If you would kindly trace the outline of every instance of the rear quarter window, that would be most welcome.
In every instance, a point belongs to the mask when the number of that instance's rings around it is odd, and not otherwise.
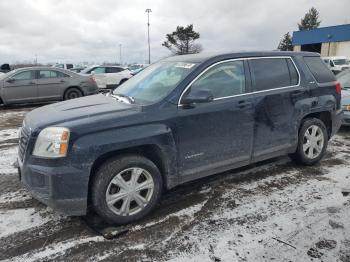
[[[322,58],[315,56],[317,57],[304,57],[304,60],[315,79],[318,83],[322,83],[331,82],[336,80],[334,75],[329,69],[326,65],[321,59]]]

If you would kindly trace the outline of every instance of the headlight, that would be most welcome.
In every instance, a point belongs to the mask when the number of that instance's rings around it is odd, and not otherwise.
[[[344,105],[343,108],[344,111],[350,111],[350,105]]]
[[[49,127],[44,129],[40,132],[35,144],[33,155],[40,157],[50,158],[54,158],[65,157],[67,153],[70,134],[69,129],[62,127]]]

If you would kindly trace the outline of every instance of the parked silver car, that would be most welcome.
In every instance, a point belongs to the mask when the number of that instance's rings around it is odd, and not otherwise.
[[[350,126],[350,69],[343,71],[336,76],[342,88],[342,96],[341,101],[344,112],[344,115],[342,123],[343,126]]]
[[[32,67],[18,69],[5,74],[0,75],[0,103],[7,105],[8,104],[49,101],[66,100],[88,95],[97,94],[98,92],[98,87],[93,77],[80,75],[73,72],[61,69],[49,67]]]

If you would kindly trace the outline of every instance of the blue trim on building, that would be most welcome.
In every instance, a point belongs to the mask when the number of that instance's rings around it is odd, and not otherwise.
[[[336,42],[345,41],[350,41],[350,24],[345,24],[343,25],[333,26],[314,29],[313,30],[297,31],[293,32],[292,45],[300,45],[320,43]]]

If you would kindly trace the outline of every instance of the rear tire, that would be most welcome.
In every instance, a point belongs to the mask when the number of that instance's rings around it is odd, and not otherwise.
[[[68,100],[78,98],[83,96],[83,94],[80,89],[72,87],[72,88],[67,89],[64,95],[64,100]]]
[[[126,155],[121,157],[117,157],[107,160],[97,171],[93,179],[91,191],[91,197],[93,209],[108,223],[121,225],[130,223],[138,220],[144,217],[151,212],[159,201],[162,193],[162,177],[156,165],[151,161],[144,157],[136,155]]]
[[[328,143],[328,133],[325,125],[320,119],[314,118],[309,118],[304,120],[300,129],[298,137],[298,146],[296,152],[290,157],[298,163],[305,165],[313,165],[319,162],[323,157],[326,151]]]

